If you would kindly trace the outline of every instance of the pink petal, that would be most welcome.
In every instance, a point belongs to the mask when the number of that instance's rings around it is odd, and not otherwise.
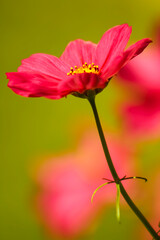
[[[94,62],[98,65],[100,69],[104,67],[105,67],[106,70],[113,62],[115,58],[121,54],[124,50],[128,41],[132,30],[131,27],[128,26],[128,24],[124,24],[112,28],[107,31],[102,37],[100,41],[97,46],[96,51]]]
[[[140,92],[143,97],[145,96],[142,94],[145,94],[149,92],[152,96],[152,98],[159,97],[160,99],[160,55],[159,48],[155,45],[151,45],[153,46],[148,49],[142,54],[141,54],[136,58],[135,58],[124,67],[122,68],[118,74],[121,80],[127,81],[128,84],[132,84],[131,88],[132,87],[134,87],[136,92]],[[157,100],[155,100],[156,104]]]
[[[61,95],[65,96],[69,94],[74,92],[83,93],[87,90],[93,89],[92,90],[99,88],[103,88],[102,89],[106,86],[106,81],[105,81],[99,77],[99,75],[91,73],[80,73],[82,74],[77,74],[70,77],[64,81],[62,81],[59,85],[59,91],[61,94]]]
[[[122,55],[117,56],[117,57],[114,61],[114,65],[111,65],[108,70],[109,71],[103,72],[103,77],[105,78],[109,78],[115,74],[126,64],[133,58],[140,54],[148,45],[148,44],[152,42],[150,39],[146,38],[147,39],[143,39],[130,46]]]
[[[74,41],[73,41],[69,43],[64,52],[61,56],[60,59],[65,62],[72,67],[76,66],[80,67],[81,66],[86,62],[89,64],[91,64],[93,61],[93,55],[95,54],[96,44],[93,43],[89,41],[84,41],[79,39]]]
[[[46,75],[43,75],[39,73],[27,72],[13,72],[9,73],[6,73],[7,77],[9,80],[8,87],[10,88],[16,93],[22,96],[27,97],[44,97],[53,99],[57,99],[61,98],[61,97],[58,92],[58,88],[59,80],[53,78]]]
[[[153,100],[153,103],[152,101],[148,102],[147,98],[145,102],[145,100],[140,104],[132,104],[124,105],[122,111],[123,116],[125,120],[125,125],[127,129],[132,135],[137,136],[137,135],[145,138],[150,137],[156,136],[159,134],[160,126],[160,106],[158,101],[156,105]]]
[[[148,44],[152,42],[153,41],[147,38],[145,39],[143,39],[130,46],[124,53],[123,58],[125,59],[125,63],[138,55],[148,46]]]
[[[46,178],[50,178],[53,181],[52,186],[50,183],[50,189],[42,189],[43,192],[37,196],[36,202],[36,206],[39,210],[43,219],[50,231],[59,233],[59,234],[70,237],[75,235],[88,226],[92,218],[96,214],[97,207],[93,207],[90,202],[91,195],[94,189],[93,185],[90,186],[90,182],[86,178],[83,173],[78,170],[76,166],[69,164],[65,168],[62,166],[58,169],[56,168],[52,170],[51,174],[46,172]],[[41,176],[42,178],[41,180],[43,185],[46,180],[45,176]]]
[[[126,81],[136,87],[138,91],[147,91],[158,94],[159,96],[160,88],[160,80],[159,82],[160,76],[160,66],[159,68],[160,62],[160,58],[159,49],[155,47],[152,47],[136,58],[130,62],[124,67],[121,69],[118,75],[121,79]]]
[[[56,78],[61,79],[65,78],[68,71],[69,73],[70,69],[71,68],[64,63],[58,58],[54,56],[46,54],[38,53],[39,54],[34,54],[29,57],[29,58],[22,60],[22,65],[18,68],[18,72],[34,72],[43,74]]]

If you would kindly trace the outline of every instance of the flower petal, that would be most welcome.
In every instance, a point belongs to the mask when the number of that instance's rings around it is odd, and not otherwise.
[[[119,71],[118,76],[119,76],[121,80],[125,80],[133,86],[142,91],[149,92],[155,97],[155,94],[160,97],[160,66],[160,57],[159,50],[160,49],[155,46],[154,46],[146,50],[143,54],[140,54],[138,58],[136,58],[130,62],[124,67]]]
[[[100,78],[99,75],[91,73],[80,73],[82,74],[77,74],[74,76],[72,76],[67,79],[66,80],[59,83],[59,94],[60,92],[61,96],[65,96],[71,93],[76,92],[81,93],[81,94],[88,90],[101,89],[103,89],[106,85],[106,81],[102,81],[104,80]]]
[[[46,76],[48,75],[43,75],[38,73],[28,72],[12,72],[10,73],[6,73],[7,77],[9,80],[8,87],[12,89],[15,93],[25,97],[44,97],[53,99],[57,99],[61,98],[60,94],[58,92],[58,86],[59,82],[58,80],[51,77]]]
[[[125,60],[125,62],[130,60],[140,54],[148,45],[148,44],[152,42],[153,41],[148,38],[140,40],[139,41],[132,45],[124,52],[123,57]]]
[[[131,27],[128,26],[128,24],[124,24],[112,28],[107,31],[102,37],[100,41],[97,46],[96,51],[94,62],[98,65],[100,69],[104,67],[106,68],[104,69],[108,68],[117,56],[121,54],[124,50],[128,41],[132,30]]]
[[[38,53],[39,54],[34,54],[29,57],[29,58],[22,60],[22,65],[18,68],[18,72],[34,72],[43,74],[56,78],[61,79],[65,78],[68,71],[69,73],[70,69],[71,68],[64,63],[58,58],[54,56],[46,54]]]
[[[125,120],[125,125],[127,129],[130,133],[131,134],[137,137],[137,135],[138,135],[145,138],[153,136],[158,136],[160,129],[160,106],[158,101],[156,105],[153,99],[150,99],[152,100],[145,98],[147,99],[142,99],[144,100],[139,103],[130,103],[123,105],[121,111]]]
[[[68,44],[64,52],[61,56],[60,59],[72,67],[76,66],[80,67],[81,66],[86,62],[89,64],[93,62],[93,57],[95,53],[95,50],[97,45],[89,41],[84,41],[80,39],[73,41]]]
[[[102,76],[105,78],[109,78],[115,74],[126,64],[133,58],[140,54],[148,45],[148,44],[152,42],[150,39],[146,38],[147,39],[143,39],[130,46],[122,55],[117,56],[117,57],[114,62],[107,71],[102,73]]]

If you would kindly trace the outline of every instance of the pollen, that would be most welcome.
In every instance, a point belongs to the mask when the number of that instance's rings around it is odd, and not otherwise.
[[[82,73],[90,73],[99,74],[99,69],[98,65],[93,64],[95,63],[87,64],[86,62],[80,67],[75,66],[74,68],[72,67],[70,68],[70,72],[67,73],[68,76]]]

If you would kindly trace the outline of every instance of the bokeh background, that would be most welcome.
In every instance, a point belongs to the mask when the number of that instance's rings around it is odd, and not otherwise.
[[[63,236],[49,236],[39,221],[34,207],[33,200],[35,193],[35,170],[48,156],[75,151],[84,133],[91,128],[95,128],[94,121],[90,107],[87,101],[71,96],[57,101],[40,98],[24,98],[13,93],[7,86],[5,72],[16,71],[22,60],[34,53],[46,53],[60,56],[69,41],[79,38],[97,43],[104,32],[109,28],[126,22],[133,27],[130,43],[146,37],[152,38],[154,34],[154,27],[158,20],[160,12],[160,4],[158,0],[110,1],[83,1],[64,0],[58,1],[51,0],[21,1],[1,0],[1,30],[0,45],[1,49],[0,70],[1,79],[0,96],[1,115],[0,120],[0,153],[1,157],[0,180],[1,191],[0,196],[0,239],[5,240],[29,240],[38,240],[63,239]],[[129,135],[130,148],[134,149],[134,155],[137,168],[135,169],[134,174],[144,176],[150,180],[146,184],[138,182],[137,196],[135,200],[146,216],[153,221],[151,212],[153,207],[155,195],[158,191],[157,176],[159,171],[160,147],[160,137],[153,138],[149,136],[132,140]],[[122,207],[121,225],[117,223],[115,215],[115,207],[114,203],[103,209],[98,216],[97,222],[72,239],[132,239],[146,239],[143,226],[127,206]],[[127,142],[127,134],[123,135],[122,127],[124,119],[118,111],[121,102],[126,101],[130,94],[118,83],[118,79],[113,78],[109,85],[97,98],[97,104],[104,128],[108,132]]]

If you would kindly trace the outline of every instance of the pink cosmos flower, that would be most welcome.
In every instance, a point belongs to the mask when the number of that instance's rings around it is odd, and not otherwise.
[[[100,41],[97,45],[89,41],[77,40],[70,42],[63,53],[60,58],[46,54],[34,54],[22,61],[22,65],[18,68],[18,72],[12,72],[6,74],[9,81],[8,86],[17,94],[27,97],[44,97],[52,99],[58,99],[71,94],[82,97],[87,97],[88,90],[94,90],[94,94],[100,92],[108,83],[110,78],[114,75],[130,60],[142,52],[152,40],[148,39],[143,39],[137,42],[126,50],[124,50],[131,34],[131,28],[126,23],[112,28],[105,32]]]
[[[54,235],[56,234],[70,239],[86,230],[92,223],[100,209],[105,205],[115,201],[116,193],[116,186],[111,184],[98,191],[95,196],[92,205],[91,202],[91,197],[95,189],[100,185],[105,182],[101,177],[112,178],[106,163],[102,148],[99,141],[97,139],[97,135],[93,132],[88,132],[86,136],[84,136],[76,152],[66,155],[52,158],[43,164],[38,170],[35,176],[35,181],[38,186],[38,191],[36,194],[34,203],[36,208],[36,211],[42,224],[50,235]],[[119,172],[122,178],[125,174],[131,175],[134,167],[135,161],[133,161],[133,157],[131,152],[117,140],[112,137],[109,137],[109,145],[114,161],[116,168]],[[131,181],[126,182],[126,187],[133,191],[135,190],[135,184]]]
[[[160,41],[159,43],[160,36],[160,32],[159,30],[156,43],[149,49],[135,59],[129,63],[123,68],[120,71],[118,75],[120,78],[126,85],[131,93],[133,93],[134,97],[132,101],[127,103],[122,106],[122,114],[125,121],[126,125],[132,134],[140,135],[146,137],[151,135],[156,137],[160,130]]]

